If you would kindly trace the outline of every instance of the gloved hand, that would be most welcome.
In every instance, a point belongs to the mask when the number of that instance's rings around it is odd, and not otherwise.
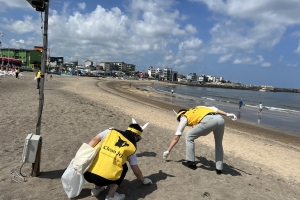
[[[170,152],[168,150],[163,153],[163,158],[166,159],[167,159],[168,156]]]
[[[227,113],[226,116],[232,118],[232,120],[236,120],[238,118],[234,115],[236,114],[231,113]]]
[[[152,184],[152,181],[148,178],[144,178],[143,184],[146,185]]]

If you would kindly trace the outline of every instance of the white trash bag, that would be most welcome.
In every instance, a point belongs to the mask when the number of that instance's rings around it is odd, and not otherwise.
[[[73,160],[74,160],[73,158],[68,167],[63,174],[61,178],[62,184],[65,191],[68,197],[69,198],[73,198],[79,195],[85,183],[85,181],[83,175],[77,174],[72,165],[73,165]]]

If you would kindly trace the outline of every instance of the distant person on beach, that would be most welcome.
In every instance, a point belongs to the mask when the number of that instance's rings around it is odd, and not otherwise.
[[[132,120],[132,124],[129,125],[126,131],[122,131],[111,128],[105,130],[94,137],[89,143],[90,146],[95,147],[99,145],[102,147],[97,154],[93,162],[90,167],[84,175],[85,180],[96,185],[91,191],[92,196],[97,196],[106,189],[103,187],[110,185],[108,194],[104,200],[121,200],[125,199],[125,194],[118,194],[116,191],[117,189],[124,179],[128,170],[127,166],[126,161],[128,161],[135,176],[145,185],[152,184],[152,181],[148,178],[144,178],[144,177],[138,165],[136,151],[137,147],[136,144],[142,139],[141,134],[148,124],[147,122],[142,128],[133,118]]]
[[[177,114],[177,120],[179,123],[176,133],[170,144],[168,150],[163,153],[163,158],[166,159],[174,146],[176,145],[180,138],[186,126],[193,126],[193,128],[187,133],[185,137],[186,141],[186,161],[181,163],[185,166],[191,169],[195,170],[197,167],[195,161],[195,151],[194,140],[202,136],[206,136],[211,132],[213,132],[215,141],[215,150],[216,170],[217,174],[221,174],[223,169],[223,148],[222,143],[224,132],[225,123],[222,115],[232,118],[232,120],[236,120],[236,116],[232,113],[227,113],[215,107],[197,106],[188,110],[184,109],[179,110]]]
[[[240,99],[239,104],[239,109],[241,109],[243,105],[243,103],[242,99]]]
[[[173,88],[171,91],[173,95]]]
[[[40,87],[41,73],[40,68],[36,74],[37,85],[37,89],[41,88]]]
[[[16,78],[19,78],[20,69],[18,68],[16,68],[16,73],[15,71]]]
[[[262,103],[260,101],[259,108],[259,113],[261,113],[263,108]]]

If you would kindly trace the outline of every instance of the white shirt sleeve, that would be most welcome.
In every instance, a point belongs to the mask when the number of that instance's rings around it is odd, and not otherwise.
[[[98,134],[100,137],[102,141],[106,136],[110,130],[108,129],[107,129],[103,131]]]
[[[138,164],[136,152],[135,153],[128,157],[127,159],[130,165],[137,165]]]
[[[181,136],[184,130],[187,125],[187,118],[184,116],[180,118],[180,120],[176,133],[175,131],[175,135]]]
[[[213,106],[209,107],[207,107],[215,111],[216,113],[218,110],[219,109]]]

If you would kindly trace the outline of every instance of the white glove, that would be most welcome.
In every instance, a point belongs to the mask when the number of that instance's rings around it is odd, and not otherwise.
[[[148,178],[144,178],[143,184],[145,185],[152,184],[152,181]]]
[[[170,152],[168,150],[163,153],[163,158],[166,159],[167,159],[168,156]]]
[[[232,118],[232,120],[236,120],[238,118],[232,113],[227,113],[226,116]]]

